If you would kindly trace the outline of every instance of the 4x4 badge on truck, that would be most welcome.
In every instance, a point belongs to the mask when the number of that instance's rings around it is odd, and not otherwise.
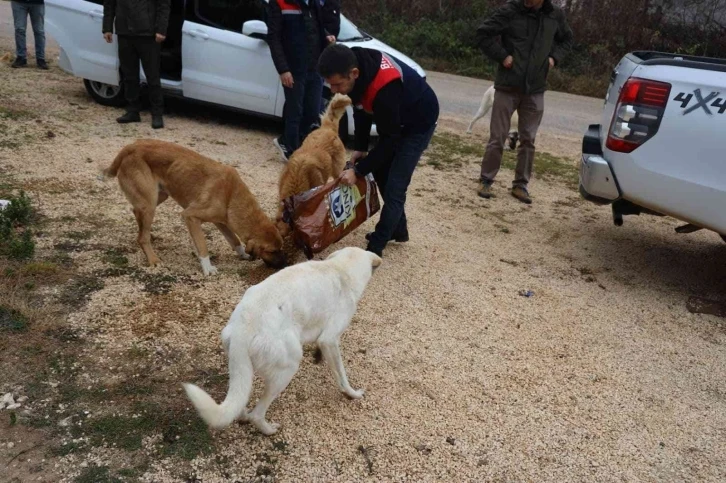
[[[704,98],[699,87],[699,89],[694,90],[692,94],[683,92],[678,93],[673,100],[676,101],[681,102],[681,108],[684,109],[683,114],[684,116],[700,108],[702,108],[707,114],[711,115],[713,114],[709,108],[708,102],[720,95],[720,92],[712,92]],[[723,98],[718,97],[714,102],[710,104],[710,107],[719,108],[718,113],[723,114],[726,110],[726,103]],[[690,107],[688,105],[695,94],[696,104]]]

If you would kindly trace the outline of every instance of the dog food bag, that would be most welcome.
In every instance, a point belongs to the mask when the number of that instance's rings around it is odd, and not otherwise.
[[[283,215],[284,219],[292,228],[292,236],[296,245],[302,249],[308,259],[344,237],[380,210],[377,186],[371,174],[365,177],[357,179],[356,185],[347,186],[337,179],[323,185],[285,199]]]

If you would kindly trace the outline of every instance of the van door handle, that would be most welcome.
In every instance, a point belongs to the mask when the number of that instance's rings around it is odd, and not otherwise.
[[[197,30],[191,30],[189,33],[191,37],[195,38],[199,38],[205,40],[209,39],[209,35],[204,32],[205,31]]]
[[[89,16],[96,19],[103,19],[103,11],[96,9],[95,9],[88,12]]]

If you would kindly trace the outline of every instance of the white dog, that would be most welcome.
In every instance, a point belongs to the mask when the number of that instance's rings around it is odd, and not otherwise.
[[[467,133],[471,135],[473,126],[477,121],[483,117],[490,111],[494,101],[495,90],[493,85],[485,91],[479,108],[474,117],[468,126]],[[508,137],[509,141],[509,148],[514,151],[519,137],[518,132],[518,114],[515,109],[511,120],[510,129]]]
[[[272,275],[262,282],[248,289],[235,309],[220,336],[229,360],[229,389],[224,401],[220,406],[203,390],[193,384],[184,384],[186,393],[207,425],[219,429],[224,428],[240,417],[252,423],[265,435],[275,434],[279,425],[266,422],[265,415],[270,405],[288,385],[296,372],[303,355],[303,344],[316,343],[333,372],[339,388],[348,398],[359,399],[365,393],[361,390],[354,390],[348,382],[339,347],[339,339],[349,324],[374,270],[383,261],[377,255],[354,246],[335,251],[323,261],[310,261],[291,266]],[[258,372],[264,381],[264,393],[251,413],[246,412],[253,379],[253,371]]]

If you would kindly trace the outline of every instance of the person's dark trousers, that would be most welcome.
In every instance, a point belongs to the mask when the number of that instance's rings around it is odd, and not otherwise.
[[[141,111],[140,92],[140,72],[139,61],[143,67],[148,87],[152,115],[163,115],[163,97],[160,80],[160,44],[156,42],[154,37],[118,36],[118,52],[125,91],[125,97],[129,104],[127,108],[128,112],[137,112]]]
[[[380,253],[389,241],[396,236],[407,232],[407,221],[405,213],[406,194],[414,171],[419,161],[421,156],[428,146],[437,125],[433,125],[427,131],[415,133],[404,133],[397,146],[392,161],[383,166],[373,174],[384,201],[379,220],[369,239],[369,248]]]
[[[284,125],[283,142],[290,152],[295,151],[309,133],[312,125],[319,123],[322,100],[323,80],[317,72],[311,71],[305,75],[299,74],[293,76],[294,83],[292,88],[284,87],[285,103],[283,111]]]
[[[14,22],[16,49],[16,57],[27,60],[26,39],[27,17],[30,17],[31,24],[33,31],[35,43],[36,61],[45,61],[45,45],[44,18],[45,4],[28,4],[24,2],[16,2],[12,1],[11,8]]]

